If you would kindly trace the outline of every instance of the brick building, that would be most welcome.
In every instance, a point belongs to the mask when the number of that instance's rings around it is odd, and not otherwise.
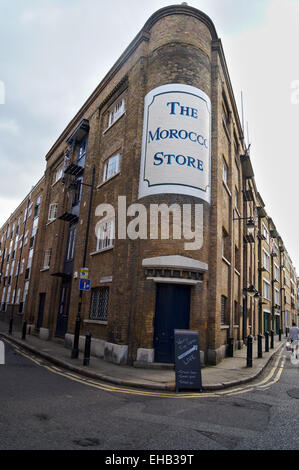
[[[241,347],[245,338],[272,329],[285,328],[296,314],[297,275],[281,239],[257,189],[249,153],[245,147],[243,134],[221,42],[211,20],[203,13],[184,4],[161,9],[152,16],[70,123],[47,154],[45,175],[0,231],[2,258],[0,294],[3,315],[7,318],[15,308],[29,322],[36,333],[45,338],[64,338],[66,345],[71,346],[78,312],[81,320],[81,348],[84,334],[91,331],[93,353],[108,360],[120,363],[173,361],[173,328],[198,330],[203,362],[215,364],[225,357],[228,341],[233,337],[235,347]],[[187,205],[192,208],[200,204],[203,218],[203,230],[200,249],[186,248],[186,239],[174,236],[183,221],[170,217],[170,239],[164,239],[160,230],[167,214],[161,206],[162,217],[156,224],[150,219],[151,207],[162,204],[183,211]],[[20,254],[14,226],[29,205],[40,208],[34,254],[27,251]],[[12,265],[7,257],[14,248],[18,259],[32,259],[30,280],[19,279],[19,283],[7,285]],[[92,291],[78,291],[81,268],[87,268]],[[136,218],[145,209],[148,234],[141,233]],[[101,219],[103,203],[115,209],[116,217]],[[23,232],[35,237],[36,219],[32,218]],[[135,238],[126,236],[123,228],[131,228]],[[155,236],[149,237],[149,227]]]

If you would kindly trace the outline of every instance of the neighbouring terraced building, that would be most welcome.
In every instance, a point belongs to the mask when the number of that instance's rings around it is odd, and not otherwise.
[[[46,156],[45,174],[0,230],[1,268],[0,298],[2,319],[26,320],[34,333],[48,339],[63,338],[68,346],[72,344],[78,312],[81,320],[81,348],[85,333],[91,332],[93,353],[108,360],[120,363],[146,362],[173,363],[173,332],[175,328],[197,330],[204,363],[216,364],[225,357],[228,343],[233,337],[235,348],[241,347],[248,336],[289,327],[293,319],[298,322],[297,277],[292,261],[256,186],[250,155],[246,147],[221,41],[211,20],[202,12],[183,4],[164,8],[153,14],[142,29],[57,140]],[[149,218],[151,208],[162,204],[182,211],[187,206],[201,208],[203,231],[198,248],[186,247],[186,240],[175,236],[175,230],[181,229],[183,218],[170,217],[170,239],[164,239],[160,233],[161,219],[155,224]],[[129,225],[142,211],[146,211],[147,234],[139,232],[138,223]],[[102,221],[100,208],[104,203],[115,209],[116,217],[111,216]],[[91,291],[79,291],[81,268],[90,281]],[[167,218],[165,207],[160,207],[164,223]],[[126,226],[136,237],[127,237]],[[149,237],[149,226],[153,236]]]

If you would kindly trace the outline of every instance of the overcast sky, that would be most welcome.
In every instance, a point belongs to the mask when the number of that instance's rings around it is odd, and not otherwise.
[[[45,155],[71,119],[142,27],[150,15],[160,8],[173,3],[165,0],[109,0],[0,0],[0,227],[43,174],[45,167]],[[297,138],[299,134],[299,95],[291,85],[299,87],[299,0],[192,0],[189,5],[198,8],[210,16],[223,43],[237,103],[240,109],[240,94],[243,89],[246,123],[248,120],[251,154],[258,188],[295,264],[299,274],[299,220],[297,213],[299,182],[299,155]],[[5,104],[1,97],[2,82],[5,87]]]

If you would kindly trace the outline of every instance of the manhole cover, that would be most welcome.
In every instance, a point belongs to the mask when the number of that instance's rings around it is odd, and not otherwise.
[[[287,392],[290,397],[292,398],[299,399],[299,389],[293,389],[291,390],[290,390]]]

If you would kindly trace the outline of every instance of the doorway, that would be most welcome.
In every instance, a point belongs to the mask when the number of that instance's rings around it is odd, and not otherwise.
[[[155,362],[162,363],[174,363],[175,359],[174,352],[174,329],[182,329],[189,330],[190,326],[190,309],[191,287],[189,286],[174,284],[157,284],[156,305],[154,328],[154,338]]]
[[[60,297],[59,307],[58,316],[57,314],[56,335],[57,337],[64,338],[67,331],[68,325],[69,302],[70,300],[71,283],[69,282],[63,282],[62,285]]]
[[[40,293],[39,296],[39,305],[37,323],[36,328],[39,329],[42,327],[43,321],[44,308],[45,306],[46,293]]]

